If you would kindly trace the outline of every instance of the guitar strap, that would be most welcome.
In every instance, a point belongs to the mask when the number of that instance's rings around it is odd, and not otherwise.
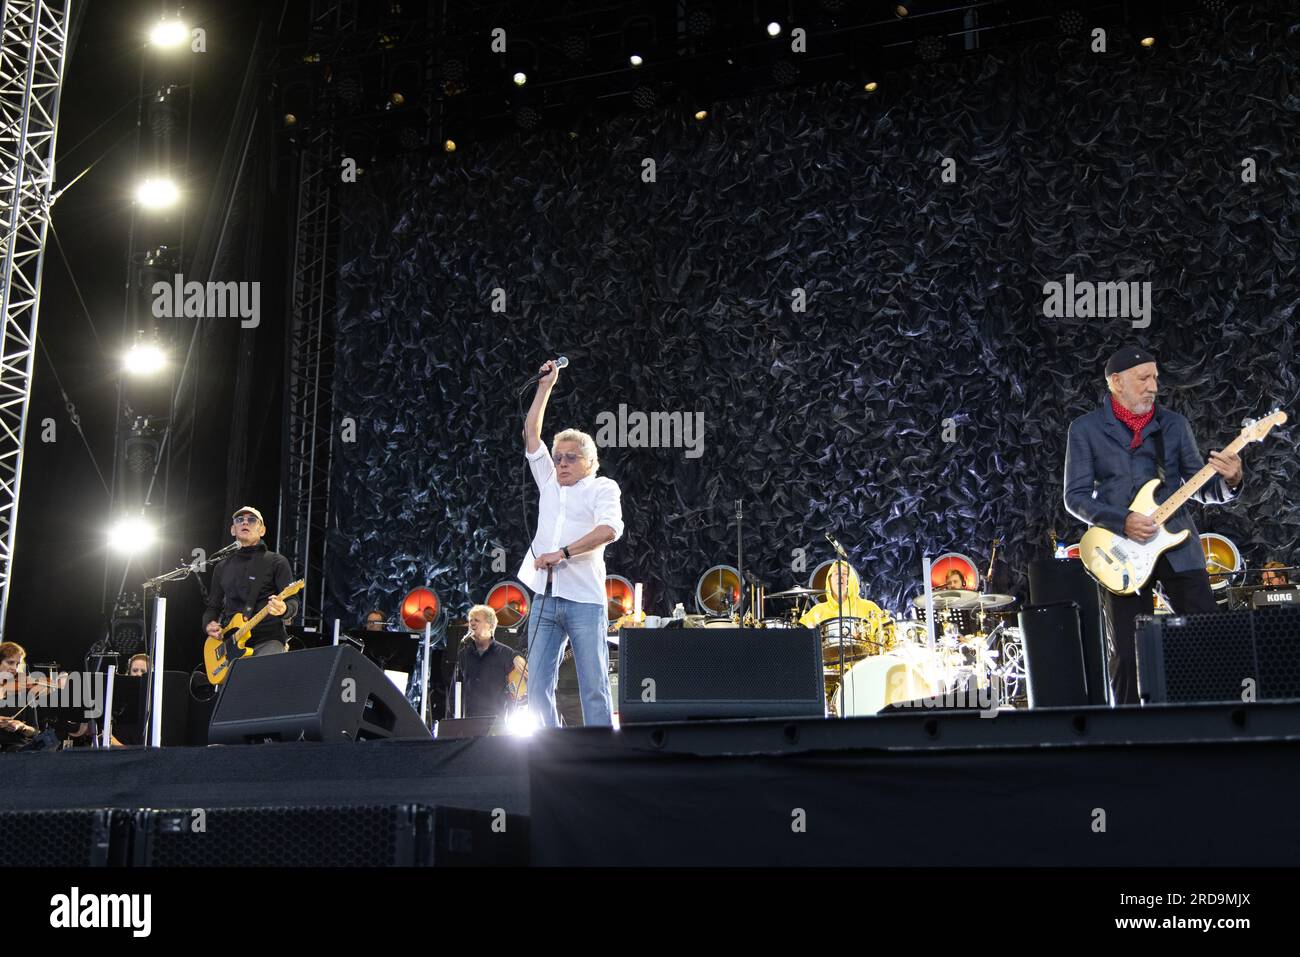
[[[246,615],[254,614],[260,609],[257,603],[259,595],[268,582],[270,577],[274,572],[275,564],[270,560],[268,552],[262,552],[259,557],[263,559],[261,568],[248,593],[249,600],[245,605]],[[273,586],[271,594],[275,594]]]
[[[1163,441],[1163,427],[1151,434],[1155,444],[1157,477],[1159,478],[1162,487],[1166,487],[1165,470],[1165,453]]]

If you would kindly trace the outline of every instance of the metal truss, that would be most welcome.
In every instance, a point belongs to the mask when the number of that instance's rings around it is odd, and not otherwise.
[[[334,322],[339,212],[333,186],[339,179],[333,156],[334,136],[327,123],[313,130],[300,146],[291,303],[287,326],[283,448],[277,550],[287,558],[297,575],[306,579],[298,616],[299,622],[323,619],[332,442],[337,425],[333,421]],[[326,39],[356,28],[356,0],[338,2],[319,0],[311,5],[312,36]]]
[[[0,281],[0,318],[4,322],[0,349],[0,634],[7,614],[23,463],[23,452],[30,402],[42,273],[54,178],[57,119],[66,58],[71,0],[0,0]]]

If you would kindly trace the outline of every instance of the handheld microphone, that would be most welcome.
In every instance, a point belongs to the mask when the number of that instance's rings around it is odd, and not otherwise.
[[[564,356],[560,356],[552,360],[557,369],[563,369],[568,367],[570,361]],[[534,382],[539,381],[542,377],[542,373],[540,373],[534,375],[525,382],[523,388],[525,388]]]

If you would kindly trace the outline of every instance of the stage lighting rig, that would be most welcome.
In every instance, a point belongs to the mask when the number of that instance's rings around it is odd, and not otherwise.
[[[190,37],[190,28],[178,18],[167,17],[160,20],[153,25],[149,32],[150,43],[154,46],[164,49],[174,49],[186,43]]]
[[[155,175],[146,178],[140,182],[136,189],[135,196],[136,202],[143,208],[149,210],[163,210],[174,206],[180,201],[180,191],[176,183],[171,177],[164,175]]]

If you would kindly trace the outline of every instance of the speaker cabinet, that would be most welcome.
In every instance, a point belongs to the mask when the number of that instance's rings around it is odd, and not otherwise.
[[[433,809],[417,805],[391,806],[284,806],[274,807],[142,810],[136,813],[132,864],[147,867],[372,867],[428,865],[431,860]]]
[[[825,697],[820,638],[812,629],[705,629],[623,629],[620,636],[618,697],[620,723],[766,717],[819,717],[825,714]]]
[[[1088,697],[1088,704],[1105,705],[1108,700],[1107,656],[1103,616],[1097,584],[1087,573],[1079,559],[1044,559],[1029,562],[1028,573],[1031,605],[1048,605],[1073,601],[1080,609],[1080,632]]]
[[[73,868],[124,865],[127,861],[130,836],[130,815],[124,811],[106,809],[74,810],[0,811],[0,867],[64,867]]]
[[[430,732],[396,685],[375,665],[352,647],[340,645],[259,657],[247,657],[235,662],[219,697],[209,730],[210,744],[261,743],[275,741],[358,741],[396,737],[431,738]]]
[[[1030,707],[1076,707],[1090,704],[1085,677],[1085,662],[1081,638],[1081,617],[1079,608],[1074,602],[1061,602],[1026,607],[1019,614],[1028,678],[1028,699]]]
[[[1281,607],[1180,616],[1139,616],[1135,629],[1139,694],[1142,703],[1235,702],[1300,698],[1300,607]]]
[[[525,815],[508,815],[503,812],[439,806],[435,810],[435,837],[433,862],[435,866],[528,866],[531,860],[530,841],[530,819]]]

